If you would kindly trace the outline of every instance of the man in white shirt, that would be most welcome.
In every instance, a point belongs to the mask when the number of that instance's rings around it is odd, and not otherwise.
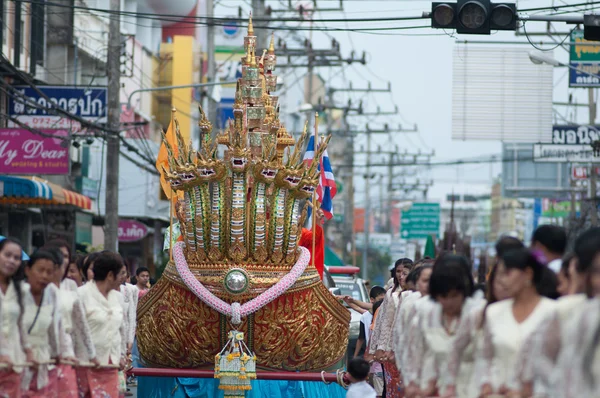
[[[351,384],[348,389],[346,396],[346,398],[376,398],[376,392],[366,381],[369,374],[370,366],[368,362],[361,358],[353,358],[348,365],[348,374]]]
[[[535,230],[531,240],[531,249],[540,252],[545,258],[548,268],[558,274],[560,271],[562,263],[562,258],[565,252],[567,244],[567,236],[565,228],[555,225],[541,225]]]

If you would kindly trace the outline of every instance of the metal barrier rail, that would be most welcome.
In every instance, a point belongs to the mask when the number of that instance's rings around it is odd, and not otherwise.
[[[257,379],[266,380],[310,381],[328,382],[338,382],[338,373],[312,372],[300,372],[278,371],[256,371]],[[214,370],[185,369],[163,368],[132,368],[126,372],[132,376],[149,377],[178,377],[201,378],[214,378]]]

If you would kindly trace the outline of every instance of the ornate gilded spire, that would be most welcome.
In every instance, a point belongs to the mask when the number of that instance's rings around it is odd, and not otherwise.
[[[269,47],[268,52],[270,54],[274,54],[275,52],[275,46],[274,33],[272,33]]]
[[[252,19],[252,14],[250,11],[249,18],[248,30],[247,35],[250,36],[254,36],[254,31]]]

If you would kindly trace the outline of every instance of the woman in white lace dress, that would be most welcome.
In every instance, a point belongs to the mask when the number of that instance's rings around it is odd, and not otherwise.
[[[408,360],[412,370],[411,381],[419,387],[408,396],[432,396],[439,392],[444,392],[448,383],[446,372],[449,355],[457,328],[462,315],[467,313],[483,299],[481,293],[472,298],[474,285],[469,262],[465,257],[453,255],[446,255],[439,258],[434,266],[429,285],[430,304],[418,307],[416,320],[410,332],[409,342],[411,356]],[[464,379],[468,379],[473,367],[472,361],[463,361],[463,367],[460,373],[461,386]]]
[[[493,304],[488,307],[485,314],[484,335],[482,354],[482,368],[481,393],[485,398],[494,394],[506,394],[515,389],[517,378],[516,372],[518,355],[524,341],[529,335],[537,330],[544,317],[555,309],[555,301],[543,297],[538,293],[537,286],[541,279],[544,265],[539,262],[535,255],[526,249],[518,249],[505,253],[498,265],[498,275],[499,281],[508,291],[510,298]]]
[[[21,365],[26,362],[33,362],[33,355],[27,340],[26,331],[22,324],[23,316],[23,283],[16,280],[17,272],[21,266],[23,253],[21,245],[13,239],[7,238],[0,241],[0,396],[21,397],[21,385],[23,369]]]
[[[573,313],[567,322],[561,323],[560,349],[554,370],[551,375],[549,392],[548,396],[555,398],[565,398],[596,397],[600,396],[600,228],[593,228],[581,234],[575,245],[575,251],[578,261],[577,267],[579,271],[586,270],[584,282],[584,289],[588,299],[583,303],[573,308]]]
[[[408,272],[403,271],[406,268],[410,270],[413,266],[413,262],[409,259],[401,259],[395,262],[394,273],[394,280],[393,287],[388,290],[385,298],[381,307],[375,324],[375,328],[369,345],[371,354],[374,354],[374,359],[383,364],[386,384],[386,388],[387,396],[394,397],[402,397],[404,394],[402,383],[402,378],[395,363],[393,349],[393,341],[392,337],[393,333],[394,319],[402,290],[401,285],[403,283],[402,279],[407,277]]]
[[[397,364],[399,364],[403,377],[403,382],[406,387],[406,392],[409,396],[417,387],[416,383],[412,380],[411,376],[414,375],[413,366],[411,359],[413,347],[409,344],[410,336],[416,324],[416,314],[420,306],[430,304],[429,295],[429,283],[433,267],[431,263],[427,262],[416,269],[416,292],[405,297],[399,305],[400,309],[397,313],[394,331],[395,351],[400,352],[400,356],[396,355]]]
[[[79,396],[76,367],[78,363],[77,353],[83,350],[90,360],[90,364],[99,365],[91,338],[91,334],[80,299],[77,293],[77,283],[68,277],[70,262],[69,258],[70,252],[66,242],[56,241],[51,241],[43,248],[56,252],[61,264],[57,269],[53,278],[53,282],[50,287],[55,288],[59,299],[59,303],[61,331],[59,342],[60,348],[61,363],[57,366],[57,387],[61,394],[61,398],[75,398]]]
[[[57,267],[56,257],[53,253],[43,250],[39,250],[32,255],[25,268],[25,274],[28,282],[23,284],[23,305],[24,309],[22,325],[27,334],[27,339],[32,351],[37,366],[29,368],[24,372],[22,386],[24,392],[22,397],[42,397],[49,398],[58,396],[57,379],[55,364],[59,358],[60,314],[58,303],[57,289],[49,287]]]
[[[80,393],[84,396],[102,397],[106,396],[115,397],[119,396],[119,387],[118,368],[124,369],[126,356],[124,320],[122,297],[118,290],[121,283],[126,276],[126,270],[121,257],[117,254],[109,252],[101,252],[94,258],[93,267],[94,280],[90,281],[78,289],[78,293],[84,308],[96,354],[101,366],[100,368],[87,368],[78,373]],[[90,361],[89,357],[82,353],[80,359],[84,361]]]

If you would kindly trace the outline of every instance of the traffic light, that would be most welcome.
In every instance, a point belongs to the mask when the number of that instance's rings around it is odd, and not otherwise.
[[[493,3],[489,0],[459,0],[455,3],[447,2],[433,2],[431,15],[433,28],[456,29],[457,33],[466,34],[485,34],[489,35],[492,30],[516,30],[517,14],[515,3]]]

